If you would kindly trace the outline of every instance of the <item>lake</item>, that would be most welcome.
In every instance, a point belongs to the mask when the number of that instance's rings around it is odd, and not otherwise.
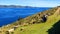
[[[0,26],[6,25],[16,21],[20,18],[18,17],[22,18],[26,18],[25,17],[32,15],[36,13],[50,9],[50,7],[32,7],[34,8],[30,7],[22,7],[20,8],[0,8]]]

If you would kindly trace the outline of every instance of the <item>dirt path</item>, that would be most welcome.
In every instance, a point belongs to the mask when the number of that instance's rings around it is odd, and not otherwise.
[[[56,15],[60,15],[60,6],[54,14]]]

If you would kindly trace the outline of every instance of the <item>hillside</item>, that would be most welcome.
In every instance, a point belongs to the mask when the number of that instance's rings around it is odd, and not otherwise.
[[[50,34],[48,30],[54,26],[51,26],[58,22],[60,18],[60,16],[56,18],[57,17],[51,16],[50,16],[48,20],[46,21],[48,22],[37,24],[35,24],[30,26],[20,27],[14,31],[14,34]],[[21,32],[21,28],[25,28],[22,30]],[[54,31],[55,34],[54,30],[53,32],[51,30],[52,34],[53,34]],[[58,30],[57,32],[59,32]],[[57,27],[57,29],[58,29],[58,28]],[[57,34],[58,33],[56,33],[56,34]],[[59,23],[60,23],[60,22],[59,22]]]
[[[30,26],[26,26],[26,27],[19,27],[18,29],[15,30],[14,34],[59,34],[60,29],[56,27],[60,27],[60,25],[57,26],[55,26],[56,29],[51,31],[51,28],[54,27],[53,25],[57,23],[60,24],[60,8],[57,9],[56,12],[52,15],[51,16],[48,16],[47,21],[45,23],[35,24]],[[20,28],[24,28],[23,31],[20,31]],[[55,31],[55,30],[58,30],[58,31]],[[59,30],[58,29],[59,29]],[[53,31],[53,32],[52,32]],[[56,33],[55,33],[56,32]]]
[[[6,34],[4,33],[9,34],[7,31],[15,26],[20,25],[12,32],[9,33],[14,34],[50,34],[50,30],[53,26],[54,27],[53,25],[57,23],[60,19],[60,7],[56,7],[52,8],[48,10],[35,14],[31,16],[29,16],[23,19],[17,21],[13,23],[6,26],[4,26],[0,28],[0,33],[2,34]],[[53,34],[54,30],[53,32],[51,34]]]

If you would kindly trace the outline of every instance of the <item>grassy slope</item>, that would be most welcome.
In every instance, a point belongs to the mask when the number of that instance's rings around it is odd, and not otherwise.
[[[47,22],[45,23],[36,24],[28,26],[23,27],[19,27],[15,32],[14,34],[48,34],[47,30],[48,32],[48,28],[49,30],[52,26],[53,25],[58,21],[60,20],[60,16],[52,15],[53,16],[49,16]],[[22,31],[20,31],[20,28],[24,28],[24,30]]]
[[[54,15],[48,16],[48,20],[44,23],[37,24],[29,25],[31,26],[20,27],[16,30],[15,30],[14,34],[48,34],[48,32],[47,32],[52,26],[53,25],[60,20],[60,15],[56,15],[59,13],[55,13]],[[23,31],[20,31],[21,28],[24,28]],[[58,11],[56,10],[56,12],[60,12]],[[60,9],[59,8],[59,10],[60,10]]]

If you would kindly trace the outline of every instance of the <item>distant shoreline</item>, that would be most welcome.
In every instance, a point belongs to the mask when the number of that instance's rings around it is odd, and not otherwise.
[[[18,8],[22,7],[22,8],[26,7],[30,7],[31,8],[33,6],[26,6],[14,5],[0,5],[0,8],[7,8],[5,7],[10,8]]]
[[[26,6],[14,5],[0,5],[0,8],[40,8],[38,7]],[[51,6],[51,8],[52,8],[52,7]]]

